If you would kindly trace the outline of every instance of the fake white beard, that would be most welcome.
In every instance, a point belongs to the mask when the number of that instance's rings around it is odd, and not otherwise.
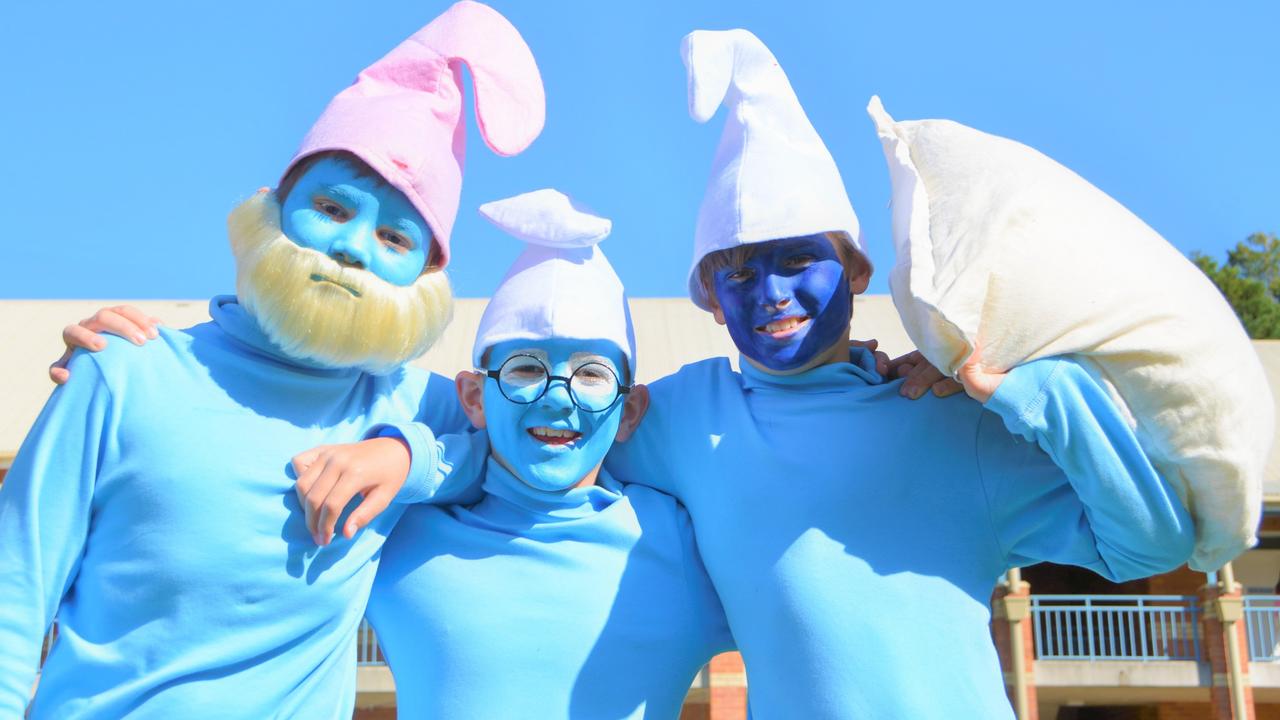
[[[272,193],[260,191],[234,209],[228,219],[228,231],[237,269],[237,294],[241,303],[254,316],[269,339],[289,355],[335,367],[351,367],[382,375],[425,353],[436,342],[452,318],[452,292],[444,272],[425,273],[409,286],[396,286],[365,270],[343,266],[324,254],[292,242],[280,229],[281,210]],[[313,280],[318,274],[335,282]]]

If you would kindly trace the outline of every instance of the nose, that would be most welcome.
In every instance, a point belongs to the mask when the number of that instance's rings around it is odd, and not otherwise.
[[[539,401],[540,406],[549,410],[560,411],[567,415],[574,408],[567,381],[554,378]]]
[[[372,258],[374,235],[374,228],[364,226],[367,224],[356,221],[352,221],[342,225],[342,231],[330,246],[328,254],[331,258],[340,263],[359,268],[368,268]]]
[[[767,274],[762,284],[763,297],[762,304],[768,308],[779,310],[787,308],[792,302],[792,294],[791,282],[786,278],[777,274]]]

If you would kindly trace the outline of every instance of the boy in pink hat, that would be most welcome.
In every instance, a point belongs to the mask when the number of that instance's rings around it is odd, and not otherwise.
[[[383,541],[404,506],[392,503],[365,531],[318,548],[312,540],[286,459],[300,448],[359,439],[369,427],[417,419],[444,433],[469,429],[450,381],[403,366],[435,342],[451,316],[451,293],[444,275],[463,171],[464,128],[461,65],[473,72],[478,125],[488,146],[503,156],[518,153],[541,132],[544,108],[543,88],[532,55],[514,27],[486,5],[460,2],[358,75],[356,83],[337,95],[305,139],[274,194],[262,190],[231,212],[228,227],[237,266],[237,294],[211,300],[211,322],[183,330],[159,329],[159,339],[138,349],[113,339],[101,353],[74,355],[69,381],[55,391],[20,450],[0,492],[0,717],[24,716],[46,633],[56,616],[60,633],[43,668],[30,718],[351,717],[355,689],[354,642]],[[401,492],[400,500],[451,499],[464,489],[444,482],[451,463],[428,451],[414,458],[413,476],[422,482]],[[364,515],[391,502],[389,492],[368,495]]]

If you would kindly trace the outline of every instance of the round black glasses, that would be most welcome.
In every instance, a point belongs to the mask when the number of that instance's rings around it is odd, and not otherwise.
[[[519,404],[532,404],[545,395],[553,381],[560,381],[566,384],[571,401],[581,410],[594,413],[606,411],[613,406],[619,397],[630,392],[631,386],[621,384],[613,370],[607,365],[597,362],[588,362],[576,368],[570,377],[552,375],[545,363],[535,356],[521,353],[512,355],[496,370],[486,370],[486,376],[496,380],[500,391],[507,400]]]

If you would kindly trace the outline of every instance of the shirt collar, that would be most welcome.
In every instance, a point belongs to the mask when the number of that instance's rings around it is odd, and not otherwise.
[[[253,315],[232,295],[219,295],[210,299],[209,310],[210,317],[221,330],[252,351],[284,364],[325,374],[341,375],[361,373],[358,368],[333,368],[312,360],[298,358],[288,354],[268,338]]]
[[[825,364],[801,373],[780,375],[763,372],[742,357],[738,361],[745,389],[756,390],[769,389],[807,394],[844,392],[854,388],[880,384],[885,381],[875,368],[875,355],[863,347],[850,347],[850,361]]]
[[[483,489],[488,495],[548,522],[577,519],[590,516],[604,509],[621,497],[621,485],[601,468],[595,485],[573,488],[562,491],[543,491],[530,487],[507,470],[491,455],[487,460]]]

